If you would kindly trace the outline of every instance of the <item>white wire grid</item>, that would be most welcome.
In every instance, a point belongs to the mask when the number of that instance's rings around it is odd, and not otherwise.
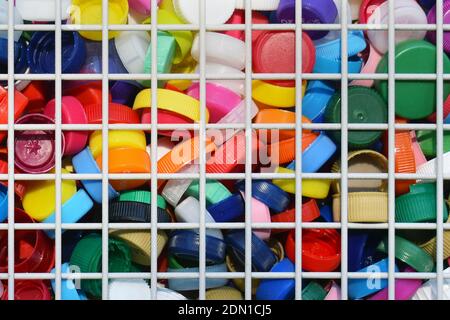
[[[8,273],[0,273],[0,279],[8,280],[8,299],[14,300],[14,279],[56,279],[55,299],[61,299],[61,281],[75,275],[61,273],[61,230],[102,230],[102,272],[76,274],[79,279],[102,279],[102,299],[108,299],[108,279],[150,279],[152,299],[156,297],[158,279],[183,278],[199,278],[199,299],[205,299],[205,282],[207,278],[245,278],[245,299],[250,300],[252,296],[252,278],[292,278],[296,279],[295,298],[301,299],[302,279],[340,279],[343,300],[348,299],[348,279],[367,278],[367,273],[347,272],[348,230],[361,229],[380,229],[388,231],[389,271],[374,275],[389,280],[389,299],[395,299],[395,279],[437,279],[437,299],[443,299],[443,278],[450,278],[450,274],[443,273],[443,230],[450,230],[450,223],[442,223],[442,201],[437,201],[437,223],[395,223],[395,180],[424,179],[436,180],[436,197],[441,200],[443,196],[443,180],[450,180],[450,176],[443,176],[443,130],[450,130],[450,125],[443,125],[443,80],[450,80],[450,74],[443,74],[443,31],[450,30],[450,25],[443,25],[443,0],[436,0],[437,14],[437,25],[420,25],[394,24],[394,0],[389,0],[389,24],[383,25],[346,24],[348,0],[341,0],[341,24],[301,24],[302,0],[296,0],[296,24],[251,24],[251,2],[247,0],[245,7],[245,25],[205,25],[205,11],[206,0],[200,0],[200,16],[199,25],[157,25],[157,15],[152,15],[150,25],[108,25],[108,0],[102,0],[102,25],[61,25],[61,2],[56,0],[55,25],[13,25],[14,1],[9,1],[9,20],[7,25],[0,25],[0,30],[8,30],[8,75],[0,75],[0,80],[7,80],[9,89],[13,87],[16,80],[46,80],[55,82],[56,111],[54,125],[14,125],[14,90],[8,90],[8,125],[0,125],[0,130],[8,130],[8,150],[14,150],[14,130],[55,130],[56,142],[56,164],[55,174],[14,174],[14,152],[8,152],[8,167],[10,174],[0,174],[0,180],[8,180],[8,223],[0,223],[0,230],[8,230]],[[205,174],[206,156],[204,143],[200,144],[200,174],[157,174],[157,130],[183,129],[198,130],[201,141],[205,141],[206,130],[212,128],[221,129],[225,128],[246,130],[246,144],[251,146],[251,129],[296,129],[296,174],[251,173],[252,155],[251,148],[246,149],[245,173],[231,174]],[[127,179],[150,179],[152,195],[151,220],[157,221],[157,179],[199,179],[200,223],[108,223],[108,201],[102,203],[102,223],[61,224],[61,179],[77,180],[102,180],[102,199],[108,199],[108,180]],[[200,74],[157,74],[157,60],[152,58],[152,74],[108,74],[108,31],[141,30],[150,31],[152,39],[156,39],[158,30],[194,30],[200,32]],[[301,123],[302,105],[301,93],[296,95],[296,124],[251,124],[252,79],[294,79],[299,89],[303,80],[341,80],[342,111],[340,124],[305,124]],[[341,30],[341,57],[347,57],[347,30],[368,30],[388,30],[388,74],[348,74],[348,59],[341,59],[341,74],[302,74],[302,47],[301,34],[303,30]],[[251,180],[272,178],[295,179],[297,189],[295,196],[296,223],[251,223]],[[186,125],[169,125],[157,124],[157,105],[156,92],[158,80],[183,79],[200,80],[201,123]],[[108,80],[138,80],[151,79],[152,109],[151,125],[108,124]],[[253,228],[264,229],[295,229],[296,253],[295,272],[281,273],[251,272],[251,233]],[[296,74],[252,74],[252,30],[294,30],[296,34]],[[151,174],[108,174],[108,130],[142,130],[151,128]],[[142,229],[150,230],[152,246],[150,272],[132,273],[109,273],[108,268],[108,232],[110,228],[135,230]],[[188,229],[199,228],[200,238],[199,273],[157,273],[157,230]],[[395,129],[400,130],[435,130],[437,139],[437,171],[435,175],[406,174],[395,174]],[[61,125],[61,80],[102,80],[102,125]],[[205,124],[205,85],[207,79],[245,79],[247,112],[245,124]],[[435,30],[437,35],[437,57],[436,74],[395,74],[395,32],[400,30]],[[395,80],[436,80],[437,124],[395,124]],[[102,130],[103,144],[102,174],[61,174],[61,130]],[[14,184],[15,180],[55,180],[56,190],[56,223],[14,224]],[[347,119],[348,101],[348,82],[357,79],[371,79],[388,80],[389,90],[388,103],[389,115],[387,124],[349,124]],[[205,74],[205,31],[244,30],[246,47],[246,76],[232,75]],[[348,179],[388,179],[388,223],[366,224],[348,222],[347,213]],[[437,230],[436,273],[421,273],[395,272],[395,231],[400,229]],[[14,273],[14,230],[27,230],[31,229],[55,229],[55,273]],[[61,32],[79,30],[102,31],[102,74],[61,74]],[[370,174],[348,173],[348,130],[389,130],[388,146],[389,174]],[[55,74],[14,74],[14,34],[16,30],[31,31],[55,31]],[[206,179],[245,179],[245,223],[205,223],[206,202],[204,195]],[[245,272],[205,273],[205,228],[218,229],[245,229]],[[301,138],[303,129],[326,130],[341,130],[341,152],[342,166],[341,173],[302,173]],[[302,272],[302,228],[332,228],[341,230],[341,263],[340,272]],[[302,222],[302,179],[336,179],[341,181],[341,223]],[[152,57],[156,57],[157,41],[151,41]],[[157,12],[157,0],[150,0],[152,12]]]

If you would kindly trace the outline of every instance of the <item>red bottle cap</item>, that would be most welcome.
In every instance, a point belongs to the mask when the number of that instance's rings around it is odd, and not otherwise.
[[[158,118],[157,124],[170,124],[174,125],[181,124],[192,124],[193,122],[192,120],[178,114],[169,111],[163,110],[157,110]],[[142,113],[141,120],[141,124],[151,124],[151,109],[144,109]],[[174,130],[158,130],[158,134],[161,135],[171,137]],[[150,130],[147,131],[150,132]],[[185,136],[188,137],[188,135]]]
[[[21,170],[28,173],[44,173],[50,171],[55,166],[55,132],[52,130],[25,130],[23,131],[18,131],[15,136],[15,165]],[[16,121],[16,124],[52,124],[54,123],[52,119],[42,114],[27,114]],[[62,143],[61,150],[64,154],[65,143],[63,134],[61,140]]]
[[[313,221],[319,217],[320,217],[320,210],[315,199],[311,199],[306,202],[302,204],[302,222],[309,222]],[[295,222],[295,208],[284,211],[284,212],[277,214],[271,216],[271,222]],[[289,229],[272,229],[272,233],[279,233],[289,231]]]
[[[44,273],[49,272],[54,267],[55,257],[54,247],[53,243],[42,230],[15,230],[15,272],[19,273],[26,272],[40,272]],[[0,272],[8,272],[8,232],[3,229],[0,233]],[[24,211],[18,208],[15,208],[15,223],[36,223],[32,218],[27,215]]]
[[[136,111],[125,105],[110,102],[108,110],[109,122],[111,124],[121,123],[130,124],[136,124],[140,123],[139,115]],[[102,104],[101,103],[97,104],[84,105],[84,109],[87,116],[87,120],[89,124],[102,124]]]
[[[235,10],[233,14],[230,18],[225,24],[245,24],[245,10]],[[252,11],[252,24],[268,24],[269,20],[267,16],[257,11]],[[229,30],[223,32],[223,33],[241,40],[245,41],[245,30]],[[252,42],[256,41],[260,34],[264,32],[264,30],[252,30]]]
[[[14,284],[14,300],[51,300],[51,294],[49,288],[44,281],[40,280],[17,280]],[[6,287],[4,293],[1,300],[7,300],[8,298],[7,288]]]
[[[368,20],[368,19],[379,6],[387,0],[364,0],[361,5],[360,7],[359,18],[359,23],[362,24],[366,24]]]
[[[14,118],[15,120],[21,116],[25,109],[28,103],[28,98],[19,91],[15,90],[14,95]],[[0,86],[0,124],[8,124],[8,91]],[[0,143],[6,137],[7,133],[6,131],[0,131]]]
[[[253,44],[253,71],[257,73],[295,73],[295,31],[264,31]],[[313,43],[307,34],[303,32],[302,37],[303,44],[302,49],[302,67],[303,73],[308,73],[312,72],[315,62],[315,48]],[[267,82],[277,85],[287,87],[295,87],[295,80],[267,80]]]
[[[91,82],[83,83],[83,84],[68,88],[63,91],[63,95],[72,96],[78,99],[83,105],[98,104],[102,103],[102,81],[93,81]],[[109,94],[109,102],[113,101],[112,100],[112,96],[113,95]]]
[[[27,113],[42,113],[47,101],[46,95],[47,91],[46,84],[44,81],[32,81],[21,93],[29,99],[27,107]]]
[[[318,272],[329,272],[335,270],[340,264],[341,251],[340,236],[336,230],[332,229],[303,229],[302,246],[302,268],[307,271]],[[295,262],[295,232],[294,230],[288,235],[285,248],[287,256],[291,261]]]

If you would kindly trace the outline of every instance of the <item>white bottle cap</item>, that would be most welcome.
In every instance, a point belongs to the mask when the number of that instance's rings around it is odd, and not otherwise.
[[[56,15],[55,16],[56,11],[55,6],[56,0],[16,0],[16,6],[21,15],[24,20],[33,21],[55,21]],[[61,20],[65,20],[69,18],[70,12],[71,0],[57,0],[61,2]]]

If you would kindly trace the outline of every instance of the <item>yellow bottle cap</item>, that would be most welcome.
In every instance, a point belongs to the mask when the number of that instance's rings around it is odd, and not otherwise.
[[[22,204],[25,211],[29,216],[38,221],[44,220],[56,210],[56,200],[55,202],[56,194],[55,181],[51,180],[38,180],[34,181],[26,181],[26,191],[23,197]],[[62,204],[69,200],[77,191],[75,180],[62,180],[61,197]],[[63,174],[70,173],[66,170],[62,169]],[[51,173],[55,173],[53,169]]]
[[[331,184],[331,180],[327,179],[302,179],[302,195],[306,197],[317,199],[323,199],[327,197],[330,189]],[[283,190],[289,193],[295,194],[295,179],[274,179],[272,182]],[[275,172],[278,173],[289,173],[293,174],[296,171],[282,167],[278,167]]]
[[[70,9],[70,15],[73,24],[88,25],[102,25],[102,0],[72,0],[72,5]],[[129,9],[128,0],[108,0],[108,22],[110,25],[125,24],[127,23]],[[85,38],[96,41],[102,41],[102,31],[78,31]],[[108,36],[109,40],[115,37],[120,33],[117,31],[109,31]]]
[[[254,100],[265,105],[282,108],[287,108],[295,106],[296,102],[296,87],[287,87],[279,86],[266,82],[259,80],[254,80],[252,83],[252,96]],[[302,86],[302,95],[303,97],[306,89],[306,81],[303,81]]]
[[[385,192],[348,192],[348,222],[363,223],[382,223],[388,221],[388,194]],[[332,207],[333,209],[333,218],[335,222],[341,221],[341,203],[340,194],[334,194]]]
[[[145,132],[138,130],[110,130],[108,136],[108,145],[109,149],[119,148],[124,147],[136,148],[142,150],[146,150],[146,143]],[[91,151],[94,158],[97,158],[102,152],[102,131],[95,131],[90,135],[89,142],[89,146]]]
[[[144,230],[110,230],[110,236],[122,240],[130,246],[131,250],[132,257],[132,261],[141,265],[148,266],[150,265],[151,257],[151,232]],[[167,235],[163,230],[158,230],[157,239],[157,256],[159,256],[163,249],[168,239]]]
[[[186,117],[196,122],[200,122],[200,101],[187,95],[176,91],[164,89],[157,89],[157,107],[160,109],[176,113]],[[144,89],[136,96],[133,108],[135,110],[151,107],[151,89]],[[209,113],[207,108],[205,114],[207,124],[209,121]]]

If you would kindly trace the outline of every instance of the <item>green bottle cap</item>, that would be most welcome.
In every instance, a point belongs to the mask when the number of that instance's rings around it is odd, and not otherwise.
[[[433,183],[425,183],[421,184],[415,184],[410,186],[410,192],[396,198],[395,203],[396,207],[395,214],[395,218],[396,222],[436,222],[436,210],[437,206],[436,199],[436,185]],[[446,204],[443,199],[443,222],[447,221],[448,217],[448,212]]]
[[[176,50],[176,43],[175,39],[172,35],[167,32],[163,31],[158,31],[157,38],[157,73],[170,73],[172,65]],[[147,51],[145,59],[144,68],[144,73],[149,74],[152,72],[152,47],[150,43]],[[151,80],[145,80],[141,83],[145,86],[149,87],[151,84]],[[159,86],[163,85],[163,81],[159,81]]]
[[[302,291],[302,299],[305,300],[324,300],[327,294],[326,290],[318,283],[314,281],[311,281]]]
[[[420,130],[415,132],[421,149],[425,156],[435,158],[437,153],[436,148],[437,143],[436,136],[436,132],[428,130]],[[450,151],[450,131],[444,131],[443,142],[444,153]]]
[[[436,109],[436,80],[427,81],[421,80],[396,80],[395,89],[395,97],[396,115],[408,119],[422,119],[433,113]],[[395,48],[395,74],[408,74],[415,73],[436,74],[436,47],[427,41],[421,40],[410,40],[399,43]],[[388,80],[377,80],[374,85],[387,102],[388,96]],[[376,72],[379,73],[388,73],[388,53],[386,53],[379,63]],[[450,73],[450,61],[446,54],[443,54],[444,73]],[[450,94],[450,82],[444,82],[444,98]]]
[[[395,257],[399,260],[407,264],[413,268],[418,272],[432,272],[434,267],[434,263],[433,259],[429,254],[419,247],[410,241],[398,236],[395,236]],[[377,248],[377,250],[387,254],[388,252],[388,238],[384,237]]]
[[[348,123],[387,123],[387,107],[386,103],[380,95],[375,90],[365,87],[356,86],[348,88]],[[358,149],[369,147],[380,138],[382,131],[349,131],[348,136],[348,142],[349,148]],[[327,106],[325,113],[325,121],[329,123],[341,123],[341,93],[338,92],[332,97]],[[331,131],[330,136],[335,142],[340,143],[341,135],[341,131]]]
[[[137,202],[144,203],[150,205],[151,203],[151,193],[150,191],[140,190],[132,190],[134,191],[130,191],[122,192],[119,197],[119,201],[124,201]],[[166,203],[165,199],[161,196],[157,194],[157,206],[162,209],[166,209]]]
[[[215,180],[207,180],[205,188],[206,198],[207,205],[211,205],[219,202],[231,196],[231,192],[221,183]],[[199,198],[199,184],[198,180],[194,180],[191,184],[187,190],[185,194],[187,196],[191,196],[197,199]]]
[[[102,237],[98,234],[90,234],[79,241],[73,251],[70,260],[70,266],[77,266],[81,273],[96,273],[101,272],[102,256]],[[131,257],[131,252],[128,246],[122,241],[117,239],[109,238],[108,245],[108,256],[109,254],[108,264],[109,272],[131,272],[132,268]],[[102,294],[102,280],[87,280],[83,279],[81,282],[82,289],[87,293],[96,298],[100,298]]]

